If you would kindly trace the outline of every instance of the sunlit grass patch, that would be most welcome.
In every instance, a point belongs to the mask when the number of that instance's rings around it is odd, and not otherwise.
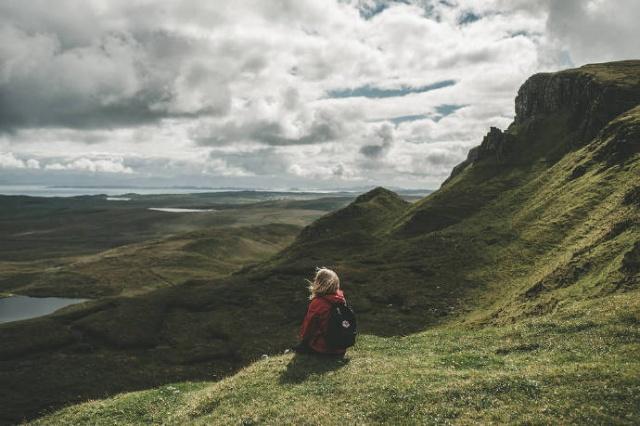
[[[390,424],[481,423],[633,423],[640,419],[640,341],[629,336],[637,336],[636,317],[626,309],[637,304],[637,293],[618,295],[616,304],[606,309],[593,301],[585,302],[591,307],[589,316],[568,313],[548,316],[540,320],[530,320],[508,326],[478,328],[450,325],[405,337],[383,338],[364,335],[344,359],[325,359],[291,354],[268,357],[257,361],[233,376],[216,383],[188,383],[168,385],[152,390],[119,395],[109,400],[92,402],[68,408],[43,419],[42,423],[102,424],[148,422],[211,424],[301,424],[384,423]]]

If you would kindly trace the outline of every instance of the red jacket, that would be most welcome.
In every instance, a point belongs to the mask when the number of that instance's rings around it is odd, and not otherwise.
[[[325,338],[327,333],[330,314],[332,304],[337,303],[345,303],[344,293],[339,289],[335,294],[314,297],[309,304],[307,312],[301,327],[300,334],[301,340],[306,341],[309,347],[317,352],[324,353],[340,354],[346,351],[343,349],[330,349],[327,345]]]

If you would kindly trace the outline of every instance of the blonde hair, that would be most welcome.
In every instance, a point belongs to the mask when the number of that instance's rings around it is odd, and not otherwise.
[[[316,273],[313,281],[308,281],[310,294],[309,299],[311,300],[318,296],[322,296],[336,293],[340,286],[340,281],[338,275],[332,270],[325,267],[316,268]]]

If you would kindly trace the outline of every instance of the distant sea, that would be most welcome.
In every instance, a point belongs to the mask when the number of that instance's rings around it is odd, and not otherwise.
[[[155,187],[75,187],[53,186],[29,185],[0,185],[0,195],[19,195],[43,197],[69,197],[87,195],[98,195],[103,194],[109,196],[114,196],[132,193],[143,195],[150,194],[177,194],[200,193],[221,192],[250,191],[253,189],[247,188],[213,188],[191,187],[167,187],[169,188]],[[332,193],[357,193],[360,191],[336,190],[315,190],[283,189],[266,190],[262,189],[255,189],[255,191],[300,193],[302,192],[331,194]]]
[[[87,195],[98,195],[102,194],[110,196],[120,195],[130,193],[134,193],[142,195],[149,194],[182,194],[193,193],[216,192],[223,192],[234,191],[234,189],[191,188],[160,188],[136,187],[55,187],[32,185],[0,185],[0,195],[20,195],[44,197],[69,197]]]

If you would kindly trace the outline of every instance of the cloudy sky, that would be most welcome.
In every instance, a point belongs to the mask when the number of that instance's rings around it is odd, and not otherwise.
[[[514,115],[513,100],[517,89],[530,74],[616,59],[640,58],[640,2],[636,0],[243,0],[225,1],[153,0],[0,0],[0,184],[227,186],[267,188],[346,188],[379,185],[409,188],[436,188],[491,126],[506,127]]]

